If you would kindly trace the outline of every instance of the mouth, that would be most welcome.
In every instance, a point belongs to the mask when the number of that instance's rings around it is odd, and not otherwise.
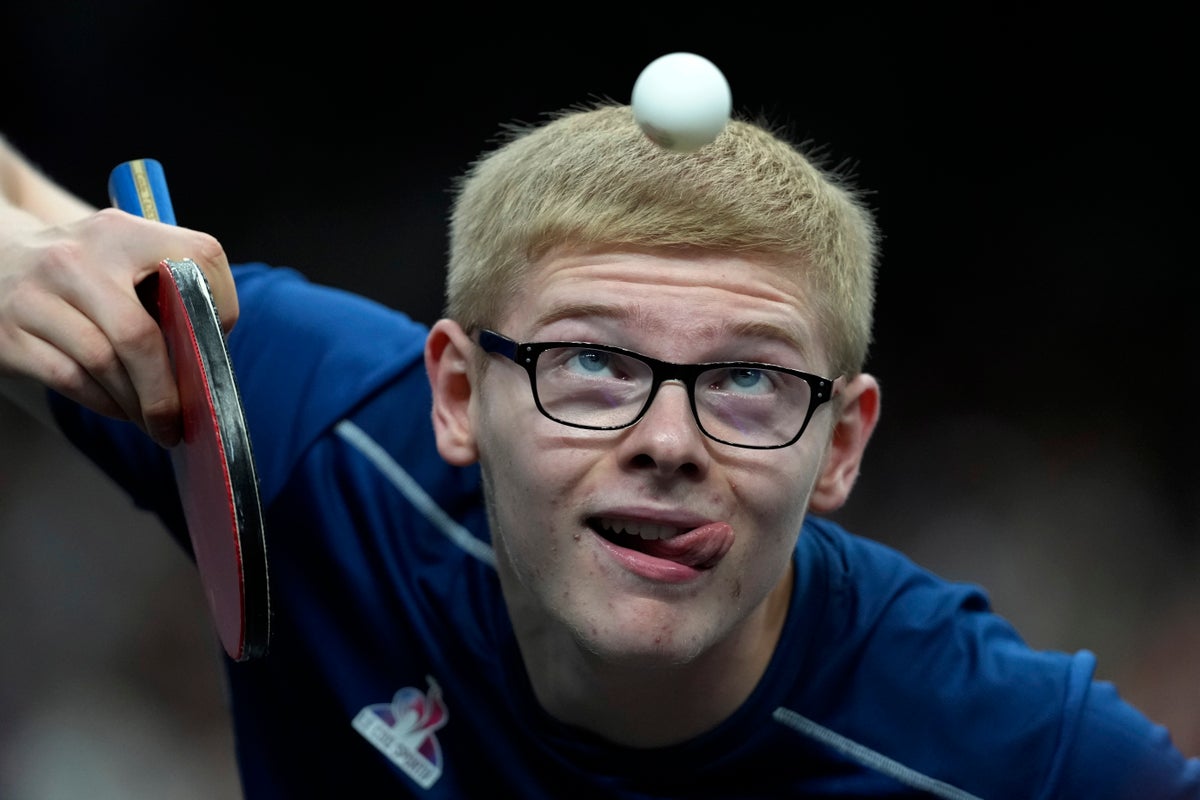
[[[663,524],[609,517],[592,517],[587,520],[588,527],[603,539],[616,547],[637,552],[649,557],[669,561],[698,570],[712,569],[726,554],[732,546],[734,535],[731,525],[723,522],[708,523],[695,528],[682,528]]]
[[[684,529],[658,524],[604,517],[597,517],[589,520],[589,526],[602,537],[613,543],[628,547],[637,547],[637,540],[654,541],[670,539],[681,533]]]

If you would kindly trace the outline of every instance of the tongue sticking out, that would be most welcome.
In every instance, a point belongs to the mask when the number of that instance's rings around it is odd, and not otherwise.
[[[734,533],[729,523],[719,522],[697,528],[669,539],[645,541],[639,549],[643,552],[656,557],[673,561],[697,569],[707,569],[716,565],[725,555],[733,545]]]

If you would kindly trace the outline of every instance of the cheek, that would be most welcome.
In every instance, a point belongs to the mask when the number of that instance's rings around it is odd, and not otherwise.
[[[754,529],[764,532],[764,536],[773,540],[789,541],[796,536],[803,521],[820,466],[820,456],[810,450],[797,450],[789,453],[774,464],[741,470],[731,478],[729,484],[738,506],[754,523]]]
[[[476,410],[476,426],[480,465],[492,491],[500,521],[508,528],[516,525],[527,526],[534,521],[547,522],[547,516],[565,504],[565,487],[569,472],[559,453],[544,441],[546,422],[533,405],[532,398],[495,392],[480,401]]]

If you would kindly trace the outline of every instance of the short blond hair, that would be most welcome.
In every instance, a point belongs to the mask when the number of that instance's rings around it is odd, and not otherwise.
[[[735,118],[712,144],[686,155],[670,152],[652,143],[635,124],[629,106],[605,102],[555,113],[544,125],[511,127],[502,145],[476,161],[458,183],[451,218],[445,314],[470,330],[495,324],[517,292],[530,264],[557,246],[657,248],[695,247],[708,250],[770,257],[804,271],[825,336],[835,374],[855,374],[863,368],[871,338],[878,232],[871,212],[848,182],[818,165],[767,125]]]

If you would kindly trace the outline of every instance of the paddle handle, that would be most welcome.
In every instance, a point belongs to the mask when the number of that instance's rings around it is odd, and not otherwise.
[[[148,219],[174,225],[176,220],[161,163],[153,159],[136,159],[121,163],[109,174],[108,191],[111,204],[117,208]]]

